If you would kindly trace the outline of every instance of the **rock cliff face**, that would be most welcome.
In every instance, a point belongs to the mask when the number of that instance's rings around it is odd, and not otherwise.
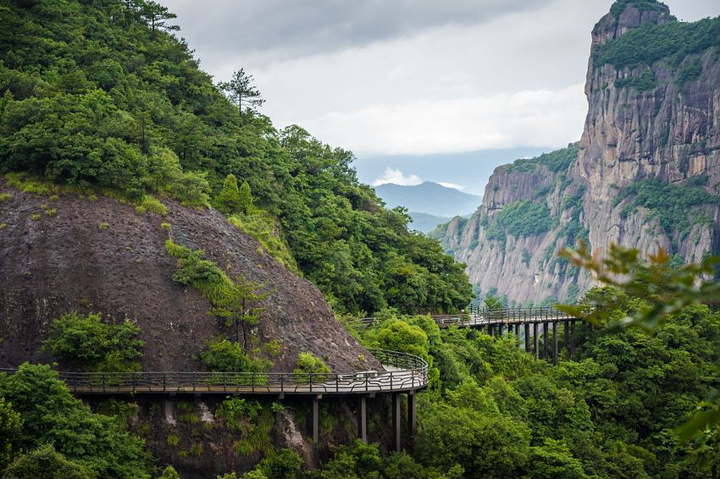
[[[215,336],[229,333],[210,313],[211,304],[191,287],[178,284],[172,280],[177,260],[167,254],[164,246],[169,224],[174,242],[205,251],[205,257],[215,262],[233,278],[241,274],[248,279],[264,285],[269,295],[262,305],[264,309],[256,333],[260,341],[281,340],[281,353],[273,359],[276,371],[293,371],[299,351],[309,351],[323,358],[334,371],[345,372],[378,367],[377,363],[337,321],[319,290],[309,282],[290,273],[263,250],[259,243],[230,224],[217,211],[188,209],[171,200],[163,200],[169,209],[166,216],[136,213],[134,207],[102,196],[94,201],[73,194],[51,198],[24,193],[8,186],[0,176],[0,194],[5,195],[0,207],[0,367],[12,367],[24,361],[52,361],[40,348],[53,319],[69,311],[100,312],[108,322],[132,319],[142,330],[140,338],[146,342],[142,359],[144,371],[202,370],[197,358],[206,341]]]
[[[557,258],[558,250],[583,238],[596,251],[603,251],[612,242],[651,252],[662,246],[678,260],[693,261],[708,253],[718,253],[720,232],[720,19],[707,19],[691,24],[677,22],[664,4],[647,1],[618,1],[593,29],[591,54],[585,90],[588,101],[588,111],[583,134],[578,146],[531,160],[522,160],[496,169],[487,186],[482,205],[469,221],[457,218],[434,233],[457,258],[467,264],[470,277],[482,297],[491,294],[507,295],[511,304],[524,305],[572,299],[592,285],[592,279]]]

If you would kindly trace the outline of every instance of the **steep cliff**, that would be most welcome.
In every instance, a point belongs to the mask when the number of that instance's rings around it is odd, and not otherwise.
[[[491,294],[507,295],[511,304],[524,305],[572,299],[592,284],[592,280],[556,257],[558,250],[583,238],[596,251],[602,251],[612,242],[635,247],[649,253],[662,246],[679,261],[692,261],[719,250],[720,188],[720,18],[690,23],[677,22],[664,4],[653,1],[618,1],[594,28],[585,92],[588,99],[588,112],[582,137],[578,145],[530,160],[522,160],[496,169],[488,184],[481,208],[468,220],[457,218],[433,233],[467,266],[468,273],[480,296]]]

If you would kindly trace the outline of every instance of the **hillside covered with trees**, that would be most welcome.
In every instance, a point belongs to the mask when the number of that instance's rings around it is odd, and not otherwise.
[[[201,69],[186,43],[172,35],[174,15],[155,2],[110,0],[100,2],[34,0],[5,2],[0,7],[0,93],[0,173],[20,172],[80,190],[99,189],[138,202],[155,195],[172,197],[197,208],[211,204],[233,217],[234,224],[258,238],[269,252],[316,284],[338,311],[370,313],[391,306],[402,312],[456,310],[466,305],[472,294],[462,266],[443,253],[437,242],[407,231],[408,216],[385,208],[369,186],[359,183],[352,165],[353,153],[323,144],[297,125],[278,131],[267,118],[237,100],[238,89],[254,87],[231,82],[221,85],[228,92],[229,100]],[[228,204],[220,194],[227,176],[233,174],[246,193],[245,206]]]

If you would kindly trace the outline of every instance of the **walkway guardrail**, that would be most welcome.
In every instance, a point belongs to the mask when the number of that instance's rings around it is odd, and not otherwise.
[[[444,328],[452,326],[463,327],[481,327],[486,325],[507,324],[539,323],[568,321],[577,319],[569,314],[554,308],[510,308],[495,310],[491,310],[483,308],[468,308],[467,310],[455,314],[429,315],[435,320],[439,327]],[[360,326],[368,327],[376,322],[376,318],[369,317],[358,319]]]
[[[368,350],[385,366],[391,370],[342,373],[314,373],[200,372],[59,372],[59,378],[65,382],[73,394],[122,394],[155,393],[172,394],[187,393],[222,394],[277,394],[300,395],[320,394],[339,395],[412,391],[425,388],[428,383],[428,363],[421,358],[407,353],[383,350]],[[0,369],[0,372],[14,372],[14,369]]]

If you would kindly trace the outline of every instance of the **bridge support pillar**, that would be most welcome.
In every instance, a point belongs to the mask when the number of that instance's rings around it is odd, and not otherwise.
[[[566,321],[563,326],[564,334],[564,342],[563,346],[567,349],[569,350],[569,339],[570,337],[569,322]]]
[[[549,357],[549,326],[548,322],[544,322],[543,325],[543,353],[542,357],[547,360]]]
[[[533,351],[535,358],[539,358],[539,338],[538,323],[533,323]]]
[[[570,327],[571,335],[575,336],[576,330],[576,321],[571,319],[570,323]],[[575,348],[574,340],[575,339],[571,338],[569,345],[570,358],[572,358],[573,353]]]
[[[553,343],[552,356],[553,364],[556,365],[558,364],[558,340],[557,327],[558,323],[553,321],[552,325]]]
[[[358,421],[358,436],[363,442],[367,443],[367,397],[363,395],[359,398]]]
[[[415,391],[410,391],[408,394],[408,427],[410,439],[410,443],[412,444],[414,440],[416,433],[416,427],[417,423],[416,416],[416,398]]]
[[[492,337],[494,336],[494,325],[490,324],[488,326],[488,335]]]
[[[322,396],[318,395],[313,397],[312,404],[312,439],[314,444],[317,445],[319,440],[319,400]]]
[[[402,426],[401,413],[401,397],[400,393],[392,393],[392,413],[393,435],[393,439],[394,449],[397,453],[401,451],[401,430]]]
[[[519,341],[520,324],[518,323],[515,324],[514,333],[516,337]]]
[[[529,353],[531,348],[530,341],[530,324],[525,322],[524,326],[525,344],[525,353]]]

